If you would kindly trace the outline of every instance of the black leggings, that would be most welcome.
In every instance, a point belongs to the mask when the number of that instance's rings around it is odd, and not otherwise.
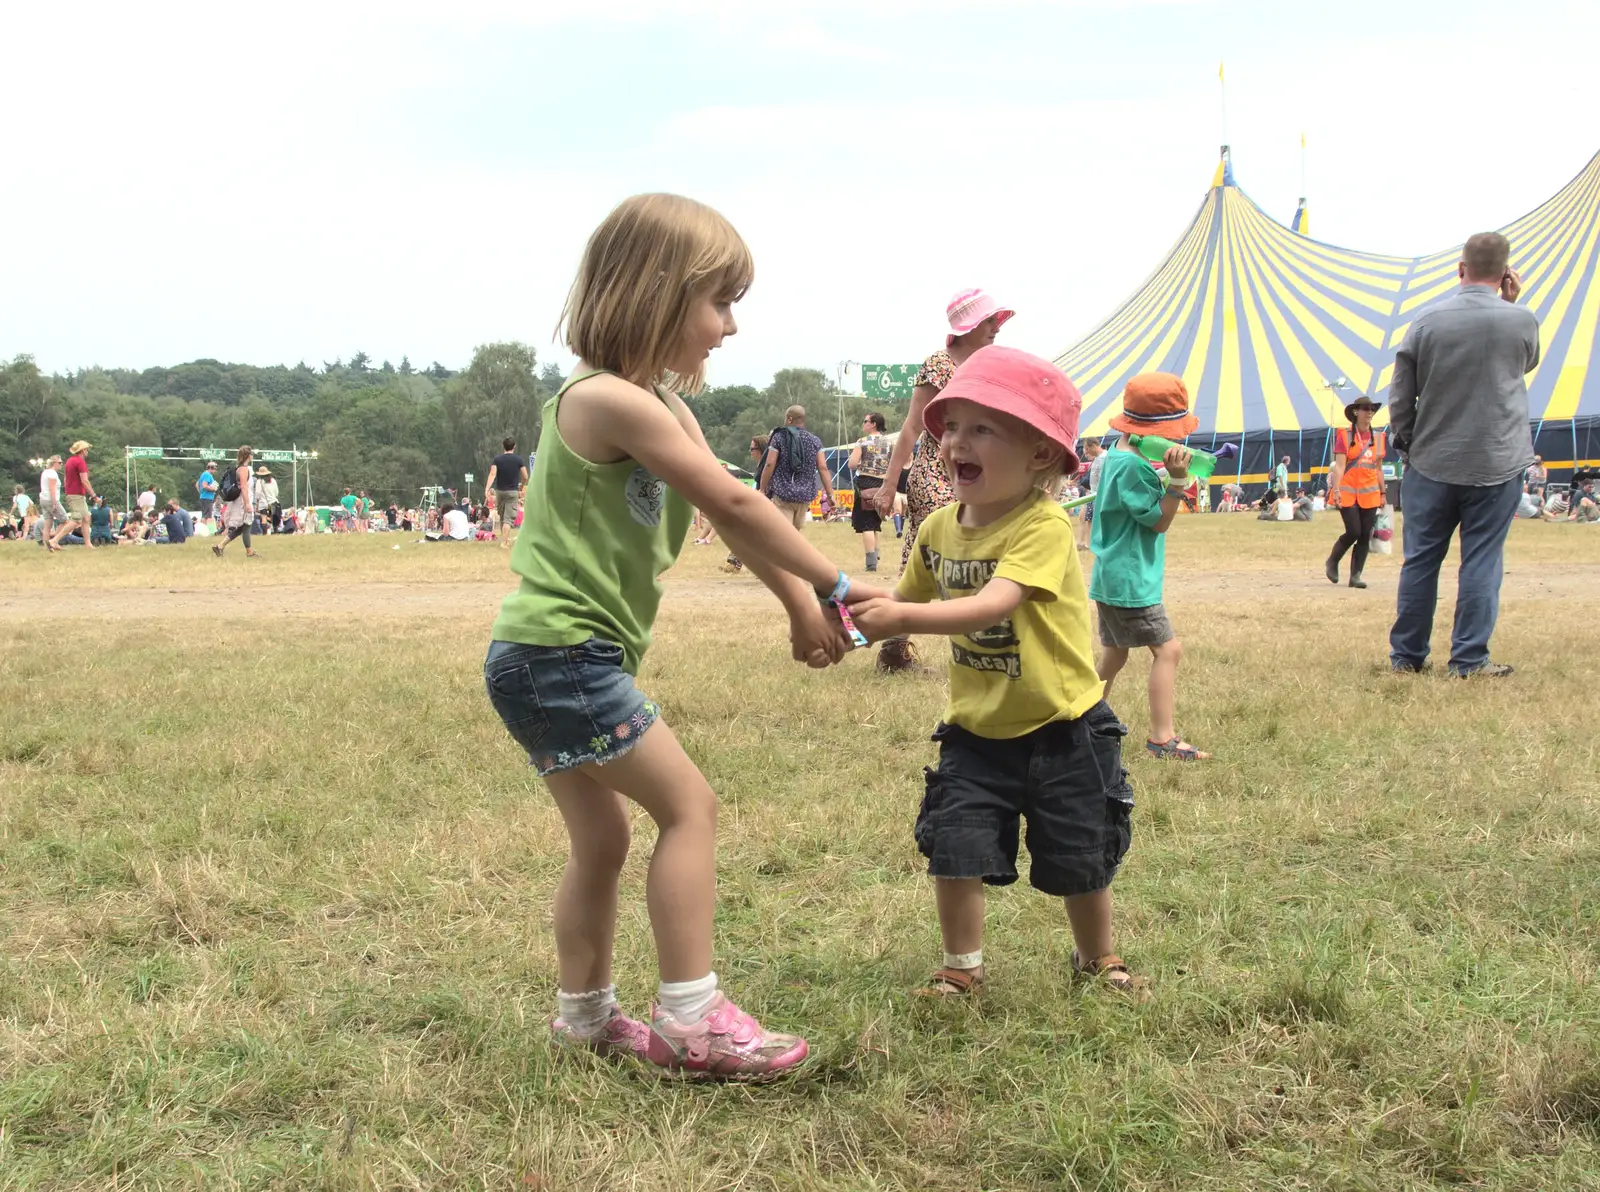
[[[1362,573],[1369,552],[1370,542],[1378,510],[1374,508],[1361,508],[1344,503],[1339,510],[1346,529],[1336,542],[1331,558],[1336,565],[1353,546],[1352,573]]]
[[[248,520],[241,525],[228,529],[223,545],[229,544],[236,538],[242,536],[246,551],[252,550],[252,524]]]

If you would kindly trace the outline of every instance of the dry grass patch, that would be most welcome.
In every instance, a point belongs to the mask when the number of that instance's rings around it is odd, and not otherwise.
[[[1520,674],[1503,685],[1388,675],[1382,662],[1397,559],[1375,560],[1369,593],[1330,589],[1315,570],[1334,525],[1274,526],[1221,517],[1180,521],[1171,549],[1169,605],[1186,645],[1179,726],[1219,758],[1200,768],[1129,758],[1139,799],[1133,852],[1117,887],[1122,951],[1155,985],[1151,1003],[1134,1007],[1066,980],[1071,941],[1058,906],[1018,887],[990,899],[991,991],[980,1004],[928,1004],[905,996],[938,960],[937,927],[910,835],[943,683],[879,679],[866,656],[821,675],[791,665],[774,607],[750,580],[718,575],[719,550],[691,547],[675,575],[642,679],[723,797],[718,969],[744,1003],[811,1036],[815,1058],[795,1081],[762,1089],[680,1087],[552,1054],[544,1039],[554,971],[547,898],[563,859],[559,822],[482,697],[479,668],[505,558],[490,547],[392,549],[385,539],[268,540],[261,568],[163,549],[48,561],[9,551],[0,584],[29,610],[10,620],[0,695],[12,711],[0,756],[0,1187],[35,1188],[1231,1189],[1578,1188],[1600,1184],[1595,885],[1594,602],[1571,594],[1600,573],[1600,537],[1583,527],[1516,526],[1497,650]],[[641,889],[652,829],[641,816],[626,878],[617,975],[630,1008],[642,1009],[654,981]],[[206,586],[206,602],[131,629],[102,615],[39,617],[40,584],[87,593],[106,608]],[[1142,733],[1142,665],[1133,664],[1113,704]],[[847,565],[856,547],[841,527],[818,538]],[[427,602],[386,608],[395,582]]]

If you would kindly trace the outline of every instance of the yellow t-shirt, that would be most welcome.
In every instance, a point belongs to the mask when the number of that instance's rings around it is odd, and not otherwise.
[[[972,529],[957,524],[958,504],[946,505],[921,524],[912,557],[896,591],[901,599],[918,602],[975,595],[995,576],[1029,588],[1028,595],[1009,619],[972,635],[952,636],[948,703],[943,719],[985,738],[1019,738],[1053,721],[1079,718],[1103,697],[1092,648],[1088,597],[1069,516],[1045,492],[1037,491],[1010,513],[991,525]]]

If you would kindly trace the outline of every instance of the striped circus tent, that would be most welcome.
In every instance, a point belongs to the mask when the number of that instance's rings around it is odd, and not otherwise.
[[[1289,454],[1302,481],[1325,469],[1334,428],[1344,425],[1343,407],[1359,393],[1387,399],[1396,348],[1420,310],[1455,290],[1460,246],[1414,259],[1358,252],[1317,242],[1274,221],[1237,187],[1226,147],[1211,187],[1186,231],[1146,282],[1105,321],[1055,361],[1084,392],[1084,434],[1103,434],[1129,376],[1159,369],[1184,377],[1201,425],[1191,444],[1241,442],[1237,474],[1218,475],[1214,481],[1263,482],[1270,462]],[[1543,362],[1527,380],[1538,448],[1553,470],[1596,465],[1600,450],[1600,369],[1591,370],[1600,318],[1600,158],[1598,153],[1565,188],[1533,212],[1503,228],[1524,281],[1522,301],[1540,317]]]

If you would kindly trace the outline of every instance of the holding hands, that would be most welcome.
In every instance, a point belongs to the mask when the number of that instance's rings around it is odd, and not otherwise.
[[[819,601],[797,603],[790,611],[791,658],[815,669],[823,669],[838,662],[855,647],[837,608]],[[889,635],[862,623],[860,610],[870,607],[891,610],[895,603],[888,592],[865,584],[851,582],[846,598],[846,603],[858,629],[872,640]]]

